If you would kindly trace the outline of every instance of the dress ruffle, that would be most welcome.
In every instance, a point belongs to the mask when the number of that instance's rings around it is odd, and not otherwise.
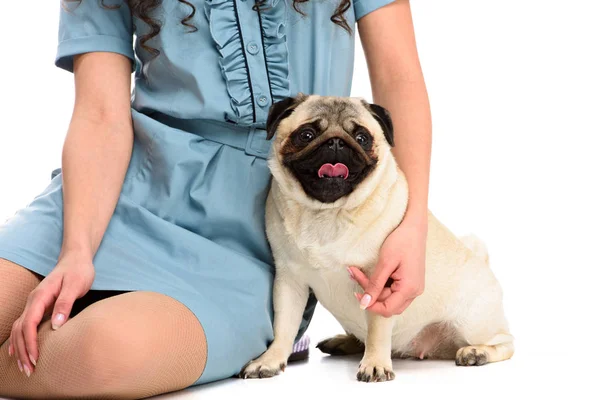
[[[235,10],[233,0],[206,0],[205,5],[205,12],[208,20],[211,35],[220,54],[219,64],[226,83],[227,90],[230,97],[230,102],[235,115],[225,115],[226,119],[241,124],[251,124],[253,119],[253,108],[250,87],[248,81],[248,73],[242,45],[242,41]]]
[[[234,4],[234,0],[206,0],[204,10],[209,23],[210,32],[220,55],[219,64],[223,75],[234,114],[226,113],[225,118],[238,124],[247,125],[253,124],[254,115],[252,93],[249,82],[247,62],[245,57],[241,34]],[[273,101],[277,101],[289,96],[290,91],[289,78],[288,51],[285,32],[286,6],[285,0],[269,0],[267,9],[260,12],[262,20],[264,48]]]
[[[265,52],[272,94],[274,103],[290,95],[288,50],[285,32],[285,26],[287,9],[285,0],[270,0],[270,8],[261,13],[262,21]]]

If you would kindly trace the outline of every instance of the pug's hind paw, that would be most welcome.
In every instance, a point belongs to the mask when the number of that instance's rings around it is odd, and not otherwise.
[[[364,353],[365,348],[363,343],[358,340],[354,335],[338,335],[319,342],[316,347],[324,353],[334,356],[360,354]]]
[[[489,356],[486,350],[486,346],[469,346],[461,348],[457,351],[456,360],[456,366],[479,366],[487,364]]]
[[[388,363],[376,362],[372,362],[368,360],[363,360],[359,366],[359,369],[357,375],[357,380],[364,382],[381,382],[390,381],[395,379],[395,373],[394,373],[391,365],[391,361]]]
[[[257,359],[251,361],[243,367],[238,376],[243,379],[270,378],[277,375],[285,370],[287,363],[287,357],[283,357],[276,353],[268,351]]]

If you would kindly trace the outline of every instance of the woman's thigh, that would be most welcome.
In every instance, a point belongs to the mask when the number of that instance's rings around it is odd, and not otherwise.
[[[56,331],[52,331],[48,320],[41,325],[39,337],[40,355],[35,371],[30,378],[19,372],[14,358],[9,358],[5,344],[0,350],[0,375],[8,379],[0,381],[0,396],[39,398],[71,398],[75,397],[108,398],[142,398],[186,388],[191,385],[200,377],[206,364],[207,346],[203,328],[196,317],[187,307],[170,297],[152,292],[130,292],[105,299],[90,305]]]
[[[8,339],[14,322],[21,314],[26,304],[30,292],[40,283],[41,277],[21,266],[1,258],[0,259],[0,345]]]

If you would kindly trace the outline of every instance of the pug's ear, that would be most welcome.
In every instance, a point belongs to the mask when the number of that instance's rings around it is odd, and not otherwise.
[[[295,97],[288,97],[273,104],[270,108],[266,126],[267,132],[267,140],[271,140],[273,138],[277,131],[279,124],[292,113],[297,106],[305,100],[307,96],[301,93],[300,93]]]
[[[378,105],[374,104],[368,104],[368,107],[374,117],[382,128],[384,135],[390,146],[394,147],[394,130],[392,121],[390,113],[384,108]]]

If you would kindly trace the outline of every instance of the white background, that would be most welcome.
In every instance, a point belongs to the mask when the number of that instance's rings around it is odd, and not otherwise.
[[[600,232],[600,160],[600,8],[596,0],[514,0],[492,1],[470,0],[414,0],[413,9],[421,59],[430,94],[434,123],[434,139],[429,208],[457,234],[474,232],[485,240],[491,253],[491,266],[504,288],[506,312],[516,339],[517,352],[511,361],[478,368],[456,368],[452,362],[395,361],[397,379],[392,383],[368,385],[353,382],[358,359],[330,360],[314,351],[310,363],[290,367],[284,375],[268,381],[226,381],[182,393],[175,398],[220,398],[231,395],[253,398],[322,396],[360,397],[374,396],[477,397],[504,397],[511,395],[582,394],[585,399],[599,396],[591,384],[598,370],[598,283]],[[53,67],[58,17],[57,0],[28,2],[6,2],[2,5],[0,81],[1,98],[0,141],[0,220],[4,220],[30,201],[49,182],[51,170],[60,166],[60,154],[73,103],[72,75]],[[341,331],[334,319],[319,308],[309,331],[314,342]],[[370,89],[363,53],[358,42],[353,95],[370,99]]]

